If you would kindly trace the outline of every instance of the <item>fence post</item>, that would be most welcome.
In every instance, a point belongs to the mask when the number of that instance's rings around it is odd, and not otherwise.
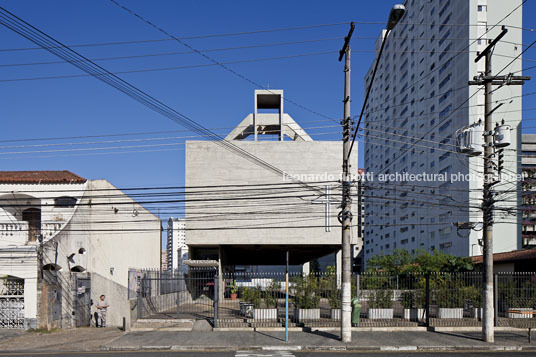
[[[360,274],[358,273],[356,273],[356,298],[360,299]]]
[[[498,275],[496,274],[494,274],[494,326],[497,326],[498,324]]]
[[[214,328],[218,328],[219,302],[219,290],[220,288],[219,283],[220,277],[219,275],[215,275],[214,280]]]
[[[426,316],[426,327],[429,328],[430,326],[429,320],[430,312],[430,274],[426,274],[425,277],[425,294],[426,300],[425,304]]]
[[[143,292],[143,288],[144,278],[141,278],[140,280],[140,284],[138,285],[137,298],[137,318],[140,319],[143,317],[142,306],[143,302],[142,298]]]

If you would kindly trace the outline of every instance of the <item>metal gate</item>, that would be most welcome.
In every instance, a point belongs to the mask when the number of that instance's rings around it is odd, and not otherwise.
[[[138,319],[146,318],[157,319],[176,318],[213,320],[215,309],[215,282],[217,269],[212,268],[198,269],[190,269],[187,275],[180,271],[155,271],[147,270],[139,272],[141,276],[138,288],[137,297]]]
[[[8,277],[0,282],[0,328],[8,328],[13,329],[24,328],[24,279]]]
[[[91,322],[91,281],[90,277],[77,277],[76,281],[75,302],[76,327],[90,326]]]

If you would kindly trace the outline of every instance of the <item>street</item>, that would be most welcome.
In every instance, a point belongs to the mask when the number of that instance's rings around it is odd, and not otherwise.
[[[536,352],[466,352],[420,352],[391,352],[387,353],[367,352],[344,352],[330,351],[306,352],[284,351],[215,351],[209,352],[195,351],[191,352],[159,351],[99,351],[97,352],[74,352],[40,353],[36,352],[30,353],[10,353],[0,354],[0,356],[19,356],[24,357],[39,356],[46,357],[50,356],[75,357],[83,355],[92,356],[136,357],[150,356],[169,357],[219,356],[232,357],[293,357],[310,357],[333,356],[339,357],[358,356],[391,357],[409,357],[417,354],[421,357],[459,356],[474,357],[494,356],[501,357],[510,356],[514,354],[517,356],[536,356]]]

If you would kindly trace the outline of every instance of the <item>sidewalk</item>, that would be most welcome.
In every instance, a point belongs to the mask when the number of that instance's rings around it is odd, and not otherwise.
[[[303,350],[350,350],[373,351],[456,351],[462,350],[475,351],[505,350],[510,351],[520,350],[527,351],[536,351],[536,343],[528,344],[526,332],[496,332],[496,343],[490,344],[480,341],[480,333],[470,332],[461,333],[447,332],[406,331],[396,332],[378,332],[366,331],[352,332],[352,343],[346,344],[339,341],[337,333],[317,331],[305,332],[289,332],[289,343],[284,342],[284,332],[244,331],[189,332],[171,331],[148,331],[144,332],[131,332],[102,347],[107,350],[152,350],[156,349],[185,350]]]
[[[91,351],[100,350],[103,346],[112,342],[125,333],[116,328],[77,328],[44,333],[36,332],[25,332],[21,330],[0,330],[0,351],[37,351],[42,352],[51,351]]]
[[[536,341],[532,344],[528,344],[526,331],[496,332],[496,343],[488,344],[480,341],[480,332],[447,332],[401,331],[394,332],[380,331],[353,331],[352,343],[344,344],[338,340],[338,332],[314,331],[289,331],[289,343],[284,342],[284,332],[276,331],[147,331],[125,333],[115,328],[98,329],[94,328],[79,328],[49,333],[23,332],[5,332],[0,330],[0,351],[20,352],[27,351],[52,352],[67,351],[93,351],[106,350],[110,351],[131,350],[167,350],[186,351],[213,350],[224,351],[247,350],[308,350],[317,351],[321,350],[378,351],[536,351]]]

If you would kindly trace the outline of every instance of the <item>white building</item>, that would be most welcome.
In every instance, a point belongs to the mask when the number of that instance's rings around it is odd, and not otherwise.
[[[375,182],[366,182],[366,206],[365,259],[378,254],[387,254],[398,248],[414,251],[421,248],[427,250],[439,249],[444,252],[462,256],[480,255],[482,232],[456,229],[452,222],[483,222],[480,210],[482,179],[451,181],[451,175],[481,174],[483,165],[482,155],[470,158],[456,151],[455,133],[457,129],[476,122],[484,117],[484,95],[478,86],[468,86],[468,81],[484,69],[484,59],[475,64],[476,52],[485,49],[488,39],[493,39],[501,32],[501,26],[491,27],[495,24],[506,25],[508,33],[495,47],[492,63],[492,74],[497,74],[516,56],[522,52],[522,9],[512,11],[521,4],[521,0],[407,0],[405,4],[407,12],[388,36],[368,104],[365,119],[365,171],[374,174]],[[505,172],[520,173],[516,156],[520,146],[521,100],[521,86],[510,86],[494,91],[493,100],[506,104],[493,115],[493,122],[503,119],[512,126],[512,142],[505,155]],[[495,211],[494,252],[512,251],[521,247],[519,218],[514,211]],[[426,173],[447,175],[447,182],[430,176],[420,181],[382,177],[390,182],[381,182],[379,174],[403,174],[404,172],[416,174]],[[518,207],[519,199],[514,191],[499,195],[501,200],[496,207]],[[516,60],[499,74],[515,73],[521,75],[521,60]],[[503,180],[496,190],[513,189],[519,184],[516,180]],[[373,68],[373,63],[365,78],[365,86],[368,87]],[[385,33],[385,29],[376,43],[377,54]],[[477,40],[489,28],[489,32]]]
[[[188,223],[186,240],[192,260],[218,260],[221,266],[232,269],[236,266],[267,265],[285,265],[288,250],[291,265],[305,264],[319,258],[340,251],[341,229],[338,217],[341,195],[340,184],[341,172],[342,142],[332,141],[314,141],[300,125],[288,114],[283,111],[283,90],[255,90],[253,112],[245,117],[224,140],[235,148],[233,152],[212,141],[186,141],[186,187],[208,187],[203,189],[190,189],[187,195],[186,218]],[[358,227],[353,226],[351,232],[351,244],[361,247],[358,237]],[[357,151],[355,146],[351,158],[351,169],[357,174]],[[236,155],[242,151],[249,153],[260,159],[262,163]],[[208,189],[210,193],[209,199],[201,205],[194,203],[205,197]],[[305,181],[306,185],[296,183],[290,177]],[[357,201],[353,201],[352,211],[357,213]]]
[[[123,317],[130,323],[130,305],[128,299],[128,268],[159,268],[160,220],[105,180],[87,180],[67,171],[0,171],[0,278],[0,328],[61,327],[87,326],[95,309],[94,304],[103,293],[111,306],[108,311],[108,326],[121,326]]]
[[[167,234],[167,270],[185,269],[185,265],[181,263],[185,260],[188,260],[188,248],[186,244],[186,222],[184,218],[175,218],[171,217],[168,221]]]

